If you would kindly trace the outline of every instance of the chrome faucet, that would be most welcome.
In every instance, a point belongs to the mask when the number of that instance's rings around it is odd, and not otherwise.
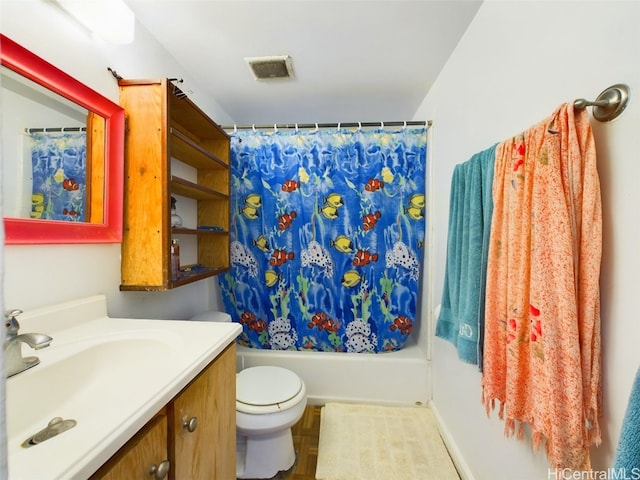
[[[36,333],[32,333],[18,334],[20,326],[16,318],[23,311],[18,309],[5,311],[5,318],[6,338],[4,344],[6,378],[10,377],[39,364],[40,362],[39,358],[34,356],[26,357],[22,357],[22,343],[25,343],[35,350],[38,350],[49,346],[53,339],[47,335]]]

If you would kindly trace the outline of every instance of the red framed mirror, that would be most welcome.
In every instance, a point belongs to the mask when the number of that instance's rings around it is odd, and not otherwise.
[[[6,244],[120,243],[122,238],[123,173],[124,138],[124,109],[118,105],[0,33],[0,56],[2,68],[3,107],[3,178],[13,186],[13,170],[28,169],[29,173],[15,183],[23,184],[17,194],[10,192],[6,198],[8,188],[3,183],[3,209]],[[45,162],[57,162],[41,193],[35,191],[35,165],[39,161],[33,157],[34,147],[17,147],[5,154],[5,145],[24,141],[20,139],[29,131],[64,131],[66,125],[36,125],[43,128],[28,128],[34,125],[25,125],[22,113],[31,109],[18,106],[11,112],[6,112],[4,108],[11,108],[11,99],[27,91],[28,101],[33,103],[36,96],[44,103],[58,105],[77,117],[84,127],[76,129],[84,131],[84,151],[82,155],[82,177],[78,182],[67,174],[73,169],[58,156],[48,157]],[[52,215],[46,199],[58,198],[63,190],[72,191],[75,204],[80,206],[55,206],[62,211],[59,215]],[[13,210],[12,203],[17,203],[22,206]],[[4,91],[13,87],[13,91]]]

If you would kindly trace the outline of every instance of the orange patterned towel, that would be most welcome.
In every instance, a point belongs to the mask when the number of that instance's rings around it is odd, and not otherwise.
[[[531,424],[534,450],[545,440],[549,463],[556,468],[590,469],[589,446],[600,443],[601,386],[600,381],[601,356],[599,279],[602,243],[601,201],[594,140],[586,111],[563,104],[547,120],[500,144],[497,148],[493,189],[494,206],[487,273],[484,356],[482,396],[488,414],[498,400],[500,418],[505,418],[505,433],[512,436],[519,421],[518,438],[522,438],[522,422]]]

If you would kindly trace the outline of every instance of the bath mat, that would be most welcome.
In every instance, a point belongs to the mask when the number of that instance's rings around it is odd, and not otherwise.
[[[316,480],[460,480],[440,435],[432,411],[424,407],[391,407],[329,403],[322,408],[316,475]]]

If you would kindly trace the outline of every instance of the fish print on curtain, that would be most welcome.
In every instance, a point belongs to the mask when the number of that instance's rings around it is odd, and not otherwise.
[[[231,270],[219,277],[226,311],[244,327],[238,343],[254,348],[349,352],[378,352],[398,350],[404,345],[415,324],[425,232],[425,194],[426,128],[406,129],[395,132],[382,130],[271,132],[251,131],[232,134],[231,151],[232,210],[231,227]]]

